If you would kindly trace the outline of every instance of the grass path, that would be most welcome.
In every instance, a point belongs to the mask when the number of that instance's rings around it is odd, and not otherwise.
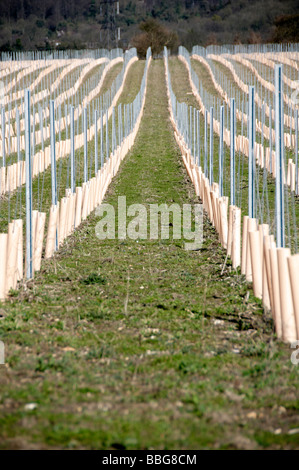
[[[99,241],[95,236],[95,227],[99,219],[94,214],[65,244],[55,258],[43,264],[43,271],[8,303],[1,305],[0,338],[5,342],[7,365],[0,368],[0,448],[195,449],[202,448],[298,448],[298,434],[288,435],[289,429],[298,427],[298,396],[295,391],[298,380],[298,367],[291,365],[289,349],[275,341],[271,326],[249,293],[242,277],[231,274],[229,265],[221,276],[224,254],[208,221],[204,220],[204,247],[198,252],[185,251],[181,241]],[[145,112],[136,142],[109,189],[105,200],[116,207],[118,196],[127,195],[127,203],[195,203],[197,199],[183,167],[168,118],[163,62],[157,59],[151,64]],[[36,403],[36,408],[30,412],[24,408],[27,403]]]

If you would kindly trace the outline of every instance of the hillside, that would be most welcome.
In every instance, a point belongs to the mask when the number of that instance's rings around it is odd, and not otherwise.
[[[299,9],[298,0],[266,0],[262,1],[244,0],[119,0],[119,13],[115,1],[112,7],[107,8],[107,0],[71,0],[67,2],[60,0],[46,0],[42,2],[35,0],[0,0],[0,50],[19,50],[57,48],[103,47],[128,46],[132,37],[137,33],[139,23],[150,17],[156,18],[178,33],[180,42],[187,47],[197,44],[244,42],[260,42],[284,39],[288,41],[297,40],[298,30],[297,26]],[[287,28],[289,20],[282,22],[278,19],[285,15],[294,15],[291,19],[292,28]],[[114,33],[110,31],[109,38],[105,26],[108,17]],[[120,41],[114,34],[120,27]],[[292,36],[288,37],[288,29],[292,29]],[[279,32],[282,27],[283,33]]]

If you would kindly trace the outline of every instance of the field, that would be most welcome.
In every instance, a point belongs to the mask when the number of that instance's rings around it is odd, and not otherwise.
[[[5,363],[0,366],[0,449],[299,449],[298,361],[291,361],[299,331],[298,300],[294,286],[298,285],[298,238],[299,232],[297,106],[290,100],[299,65],[299,53],[295,51],[266,55],[227,57],[223,51],[194,49],[192,56],[181,47],[179,55],[157,59],[138,60],[134,50],[124,55],[118,50],[100,57],[69,59],[53,71],[35,67],[35,63],[15,62],[16,72],[1,64],[0,77],[9,91],[2,99],[1,187],[0,338],[5,348]],[[173,238],[175,219],[169,219],[170,237],[118,238],[118,197],[126,196],[127,205],[140,204],[149,212],[151,204],[203,205],[203,244],[198,248],[186,251],[184,238]],[[268,106],[274,107],[274,63],[284,62],[284,98],[283,138],[285,145],[283,178],[285,251],[279,254],[276,195],[279,170],[275,163],[275,118]],[[249,91],[242,90],[241,80],[256,89],[254,169],[254,215],[260,226],[252,230],[259,237],[257,262],[243,219],[250,211],[249,173],[252,169],[246,145]],[[95,234],[100,219],[98,208],[108,203],[116,209],[116,238],[101,240]],[[31,143],[32,178],[22,170],[29,157],[25,139],[24,88],[29,88],[44,70],[46,75],[31,88]],[[235,98],[235,153],[232,158],[230,142],[231,97]],[[32,181],[32,207],[28,217],[26,190]],[[277,262],[267,265],[268,248]],[[28,223],[31,227],[31,245],[26,244]],[[219,122],[224,104],[223,139]],[[231,204],[233,177],[235,203]],[[69,66],[69,70],[62,79],[59,74]],[[36,98],[45,89],[49,95]],[[28,280],[28,265],[34,271]],[[55,115],[50,116],[51,99]],[[215,115],[211,126],[211,107]],[[223,60],[233,64],[233,71]]]

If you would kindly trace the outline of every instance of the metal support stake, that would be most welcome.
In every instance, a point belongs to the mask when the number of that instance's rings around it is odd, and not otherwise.
[[[104,162],[104,150],[103,133],[103,112],[101,109],[101,120],[100,137],[100,146],[101,156],[100,154],[101,160],[101,168],[103,168]]]
[[[285,230],[284,207],[284,121],[283,98],[282,69],[282,65],[275,65],[275,147],[276,169],[276,242],[278,248],[285,247]]]
[[[204,172],[206,177],[208,177],[208,174],[207,155],[208,149],[207,151],[208,141],[207,143],[208,137],[207,138],[208,132],[208,113],[206,109],[205,112],[205,117],[204,136]]]
[[[270,173],[272,174],[273,169],[272,166],[272,146],[273,148],[272,141],[272,108],[270,103],[269,110],[269,131],[270,129],[269,138],[269,142],[270,160]]]
[[[55,136],[55,117],[54,104],[54,100],[50,100],[50,134],[51,156],[51,179],[52,201],[52,205],[57,205],[57,184],[56,163],[56,159]],[[56,241],[55,248],[57,251],[58,245],[58,235],[56,230]]]
[[[295,178],[295,194],[297,195],[299,194],[298,181],[298,109],[296,109],[295,112],[295,173],[296,171]]]
[[[71,150],[71,193],[75,193],[76,184],[75,169],[75,136],[74,115],[74,108],[75,107],[71,106],[70,111],[70,130]]]
[[[255,95],[255,87],[251,86],[249,88],[249,106],[248,127],[249,149],[249,157],[248,168],[249,176],[248,199],[248,213],[250,218],[255,218],[255,179],[256,165],[254,152],[255,134],[255,103],[254,99]]]
[[[98,169],[98,113],[96,109],[94,112],[94,117],[95,135],[95,175],[97,175]]]
[[[197,111],[197,154],[198,159],[197,161],[199,167],[201,165],[200,150],[200,111]]]
[[[108,129],[109,131],[108,127],[109,123],[108,115],[109,117],[108,110],[107,108],[106,115],[106,160],[110,159],[109,158],[109,136]]]
[[[6,108],[2,107],[1,116],[2,138],[2,156],[3,166],[5,169],[6,165],[6,159],[5,142],[5,109]]]
[[[30,112],[30,91],[25,89],[25,154],[26,176],[26,279],[32,279],[33,275],[33,257],[32,234],[32,173],[31,150],[31,135]]]
[[[88,156],[87,151],[88,153],[87,138],[87,108],[85,107],[83,111],[83,117],[84,137],[84,182],[87,182],[88,180]]]
[[[20,116],[18,108],[16,114],[17,133],[17,153],[18,163],[20,160]]]
[[[211,107],[210,110],[210,162],[209,175],[210,185],[214,184],[213,183],[213,118],[213,107]]]
[[[220,106],[220,131],[219,152],[219,189],[220,195],[222,198],[223,194],[223,160],[224,156],[223,145],[223,141],[224,121],[224,106]]]
[[[231,205],[235,205],[235,100],[233,97],[230,101],[230,180],[231,186],[230,191],[231,201]]]

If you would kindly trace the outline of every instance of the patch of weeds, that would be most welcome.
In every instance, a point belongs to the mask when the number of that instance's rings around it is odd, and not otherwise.
[[[63,330],[65,329],[65,325],[64,322],[59,320],[60,321],[58,321],[53,324],[49,326],[52,328],[54,328],[58,330]]]
[[[194,347],[193,345],[185,345],[181,350],[182,354],[190,354],[192,351]]]
[[[10,297],[18,297],[19,295],[19,290],[15,289],[10,289],[9,294]]]
[[[193,406],[193,413],[198,417],[203,417],[205,412],[206,411],[205,406],[202,402],[202,400],[199,394],[194,394],[187,396],[183,399],[184,404],[188,404]]]
[[[284,449],[289,448],[298,449],[298,434],[291,435],[285,434],[280,434],[276,435],[268,431],[259,431],[255,434],[255,438],[258,443],[265,448],[272,447],[274,444],[276,448]]]
[[[157,308],[163,310],[168,310],[168,307],[164,306],[166,305],[161,304],[157,304]]]
[[[254,329],[253,324],[247,321],[242,320],[244,319],[239,319],[237,322],[237,327],[238,331],[245,331],[249,330]]]
[[[9,358],[7,360],[8,363],[11,368],[16,367],[16,366],[20,361],[20,356],[16,354],[11,355],[13,356],[9,356]]]
[[[252,367],[248,369],[243,371],[243,376],[258,377],[259,377],[265,373],[267,368],[267,364],[265,363],[257,363]]]
[[[267,347],[268,346],[264,343],[257,343],[259,344],[253,343],[247,343],[243,349],[242,347],[242,354],[243,356],[252,357],[264,357],[268,356]]]
[[[113,350],[108,346],[105,345],[99,348],[91,348],[88,353],[86,357],[87,360],[91,360],[104,358],[111,357]]]
[[[90,308],[86,311],[81,313],[80,316],[82,319],[86,319],[90,321],[101,320],[107,320],[111,318],[111,312],[106,308],[101,307],[103,308]]]
[[[57,359],[51,356],[49,357],[42,357],[38,358],[36,368],[35,366],[35,371],[38,372],[44,372],[48,370],[51,370],[57,372],[63,372],[67,374],[74,374],[75,370],[74,365],[70,359],[66,354],[62,359]]]
[[[80,280],[80,283],[84,285],[93,285],[97,284],[100,285],[104,285],[107,283],[107,279],[103,276],[95,273],[91,273],[87,278],[83,279]]]
[[[195,374],[199,372],[199,371],[203,372],[204,366],[195,362],[187,361],[181,361],[178,366],[178,370],[184,375],[191,374]]]

